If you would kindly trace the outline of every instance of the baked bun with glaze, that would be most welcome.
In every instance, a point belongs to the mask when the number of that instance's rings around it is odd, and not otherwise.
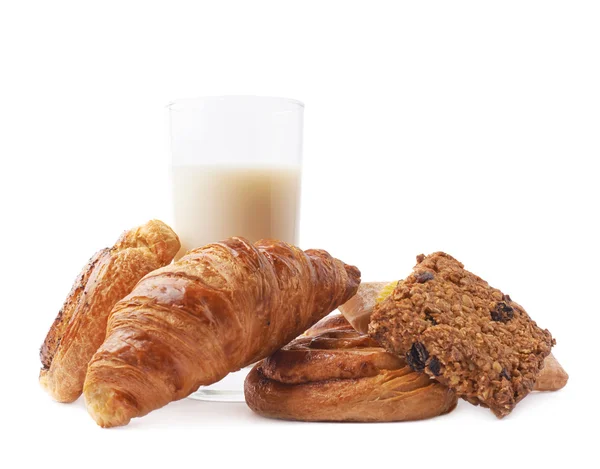
[[[387,352],[376,342],[367,335],[357,332],[340,313],[326,317],[316,324],[303,335],[253,367],[245,382],[245,398],[248,405],[253,411],[265,417],[291,420],[375,422],[418,420],[434,417],[449,412],[455,408],[457,401],[455,394],[445,386],[431,379],[425,374],[414,372],[402,358]]]

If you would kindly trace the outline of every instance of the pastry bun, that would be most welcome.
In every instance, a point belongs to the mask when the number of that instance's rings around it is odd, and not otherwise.
[[[303,335],[253,367],[245,382],[245,396],[248,406],[255,412],[266,417],[291,420],[376,422],[418,420],[429,418],[450,412],[456,406],[457,398],[452,391],[423,374],[412,371],[403,358],[388,353],[371,338],[354,330],[347,320],[340,313],[326,317],[316,324]]]

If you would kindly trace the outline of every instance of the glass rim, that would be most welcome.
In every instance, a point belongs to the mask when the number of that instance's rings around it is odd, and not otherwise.
[[[221,95],[217,96],[204,96],[192,98],[186,98],[176,99],[167,104],[166,108],[171,111],[178,111],[182,109],[177,109],[174,107],[184,105],[189,108],[193,108],[205,102],[232,100],[253,100],[267,102],[282,102],[304,108],[305,106],[303,102],[296,99],[273,96],[247,95]]]

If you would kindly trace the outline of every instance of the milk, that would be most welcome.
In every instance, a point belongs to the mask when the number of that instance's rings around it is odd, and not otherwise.
[[[243,236],[253,242],[263,238],[272,238],[288,242],[293,244],[297,243],[300,188],[301,179],[299,166],[250,167],[207,165],[174,165],[172,169],[172,185],[174,209],[174,228],[182,243],[182,248],[177,257],[181,257],[186,251],[213,242],[219,241],[232,236]]]

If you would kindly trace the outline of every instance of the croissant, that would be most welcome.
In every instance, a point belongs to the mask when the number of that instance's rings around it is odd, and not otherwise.
[[[152,220],[146,224],[123,233],[112,248],[103,249],[96,253],[78,276],[63,306],[49,331],[40,351],[40,356],[43,368],[40,372],[40,383],[53,398],[60,402],[72,402],[81,395],[87,366],[89,361],[104,339],[108,316],[113,306],[130,292],[138,281],[146,274],[171,262],[180,247],[180,243],[176,234],[164,222]]]
[[[127,424],[131,418],[142,416],[171,402],[186,397],[201,386],[215,383],[228,374],[270,355],[355,294],[360,282],[360,271],[355,267],[346,265],[322,250],[303,250],[280,241],[262,240],[253,245],[243,238],[231,238],[190,251],[177,262],[149,274],[141,280],[132,292],[115,306],[108,321],[106,339],[90,361],[84,387],[87,410],[100,426],[109,427]]]

